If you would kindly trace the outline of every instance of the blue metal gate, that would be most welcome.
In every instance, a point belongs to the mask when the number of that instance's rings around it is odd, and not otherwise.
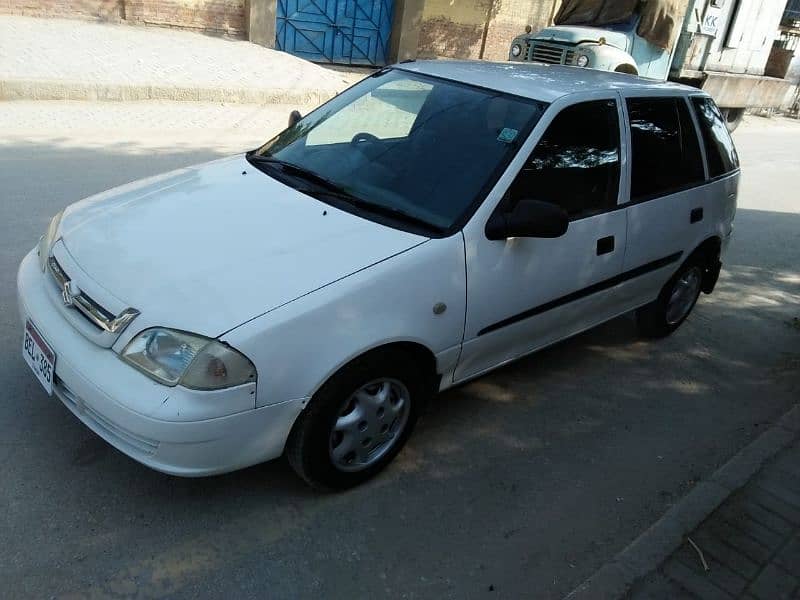
[[[277,0],[276,47],[311,61],[361,65],[386,65],[393,10],[393,0]]]

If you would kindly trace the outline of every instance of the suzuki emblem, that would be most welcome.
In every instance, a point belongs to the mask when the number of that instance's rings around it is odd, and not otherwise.
[[[67,281],[63,283],[62,295],[62,299],[65,306],[72,306],[74,303],[74,298],[79,295],[81,291],[77,285],[72,281]]]

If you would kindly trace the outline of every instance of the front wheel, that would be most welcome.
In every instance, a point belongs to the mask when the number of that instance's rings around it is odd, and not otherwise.
[[[729,133],[733,133],[741,123],[743,121],[745,113],[745,108],[723,108],[721,111],[725,120],[725,123]]]
[[[421,406],[430,390],[410,357],[400,352],[379,352],[359,358],[346,366],[321,387],[312,399],[308,408],[300,415],[287,441],[286,454],[290,464],[297,473],[313,487],[321,489],[344,489],[360,484],[375,475],[389,464],[405,444],[415,424]]]
[[[703,285],[703,269],[697,260],[685,263],[662,289],[657,299],[651,303],[637,310],[637,323],[640,331],[644,336],[657,338],[667,336],[677,329],[689,315],[697,301]]]

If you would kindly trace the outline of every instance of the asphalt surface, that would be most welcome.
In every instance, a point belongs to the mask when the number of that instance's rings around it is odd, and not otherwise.
[[[689,320],[671,338],[656,342],[638,340],[632,318],[622,317],[441,396],[430,406],[405,450],[385,473],[363,487],[337,495],[320,495],[305,488],[282,459],[225,476],[195,480],[168,477],[140,466],[92,434],[56,400],[47,396],[22,360],[15,280],[16,267],[58,209],[88,194],[150,174],[218,156],[224,140],[190,143],[149,145],[138,139],[120,140],[112,129],[83,140],[78,129],[63,137],[41,131],[0,137],[0,583],[0,597],[16,599],[58,597],[290,598],[299,597],[485,598],[561,598],[629,543],[701,479],[709,475],[791,406],[800,392],[800,210],[797,174],[800,170],[800,122],[751,120],[736,133],[744,174],[734,241],[715,294],[703,297]]]

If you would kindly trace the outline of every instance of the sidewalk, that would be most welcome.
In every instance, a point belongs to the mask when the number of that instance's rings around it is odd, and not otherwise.
[[[268,104],[319,104],[370,72],[354,70],[346,71],[329,69],[284,53],[241,41],[164,28],[95,23],[71,20],[0,16],[0,100],[176,100]]]
[[[706,481],[700,483],[658,521],[608,563],[567,596],[569,600],[597,599],[664,600],[680,599],[725,600],[740,598],[747,600],[791,600],[800,598],[800,405],[796,405],[776,423],[719,469]]]
[[[699,551],[687,541],[651,574],[634,587],[629,597],[633,600],[647,600],[659,598],[673,598],[787,600],[800,597],[800,441],[795,441],[738,492],[729,498],[696,529],[688,535]]]

